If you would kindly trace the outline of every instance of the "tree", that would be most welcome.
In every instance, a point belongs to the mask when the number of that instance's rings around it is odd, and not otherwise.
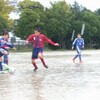
[[[100,27],[100,23],[99,25],[100,21],[99,18],[97,14],[81,6],[76,2],[75,3],[72,7],[71,9],[73,13],[73,17],[74,16],[72,21],[71,24],[72,27],[70,27],[76,31],[76,33],[80,33],[81,32],[82,24],[84,23],[86,25],[85,30],[84,36],[83,36],[85,40],[85,42],[88,47],[92,47],[92,43],[93,44],[97,43],[97,41],[95,41],[96,37],[98,37],[100,34],[99,35]]]
[[[95,39],[93,39],[99,36],[100,36],[100,17],[95,14],[95,13],[87,11],[86,10],[83,14],[82,20],[86,23],[86,28],[84,36],[86,38],[87,44],[90,44],[91,45],[96,43]]]
[[[95,13],[99,15],[100,15],[100,8],[96,10]]]
[[[10,19],[9,21],[9,16],[10,12],[14,9],[14,7],[9,5],[9,0],[0,0],[0,16],[7,21],[5,22],[10,25],[11,21]]]
[[[42,23],[41,21],[40,23],[41,15],[43,15],[44,9],[44,7],[38,2],[36,2],[28,0],[25,0],[19,3],[19,8],[21,12],[20,19],[18,20],[18,24],[16,28],[16,32],[19,34],[16,34],[22,38],[26,38],[31,32],[32,34],[35,27],[40,25],[41,27]]]
[[[70,9],[68,4],[64,1],[58,1],[60,2],[51,3],[51,7],[50,9],[46,9],[45,14],[46,14],[46,18],[44,20],[44,27],[46,31],[48,36],[53,40],[56,42],[59,42],[60,44],[60,48],[64,48],[66,47],[66,43],[67,39],[66,37],[68,33],[67,33],[69,29],[71,20],[72,19],[71,15],[72,15],[70,11],[68,10]]]
[[[5,19],[4,18],[0,16],[0,33],[1,33],[4,28],[8,28],[8,24],[7,24]],[[2,34],[0,34],[0,35],[1,35]]]
[[[80,33],[81,32],[82,24],[84,23],[86,27],[85,26],[85,31],[83,37],[85,40],[86,46],[89,47],[93,46],[94,44],[99,45],[100,45],[100,21],[99,10],[98,10],[95,12],[93,12],[80,5],[76,2],[75,3],[73,6],[68,5],[65,1],[65,0],[57,2],[51,3],[51,7],[50,8],[46,8],[38,2],[36,2],[29,0],[24,0],[24,1],[19,3],[19,9],[21,12],[20,18],[17,25],[16,30],[17,35],[23,38],[24,39],[31,33],[33,33],[35,26],[40,26],[42,30],[43,33],[49,37],[54,41],[60,43],[60,48],[65,48],[67,44],[67,48],[71,48],[71,38],[73,30],[75,30],[75,33]],[[54,47],[49,46],[52,48]],[[76,34],[75,35],[76,38]]]

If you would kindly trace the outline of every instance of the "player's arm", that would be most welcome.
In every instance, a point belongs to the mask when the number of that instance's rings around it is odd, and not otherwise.
[[[14,47],[12,44],[6,43],[6,46],[12,48]]]
[[[33,34],[29,35],[29,36],[26,40],[26,44],[27,44],[32,40],[33,36]]]
[[[76,38],[72,44],[72,50],[73,50],[76,44],[77,38]]]
[[[51,45],[58,46],[59,46],[59,44],[54,42],[50,39],[48,39],[45,35],[44,37],[44,41],[51,44]]]
[[[84,39],[82,37],[82,48],[84,48]]]
[[[17,49],[12,45],[13,44],[7,43],[6,46],[7,49],[11,48],[15,50]]]
[[[15,50],[17,49],[11,44],[6,42],[5,41],[5,45],[2,46],[2,48],[7,49],[11,48]]]

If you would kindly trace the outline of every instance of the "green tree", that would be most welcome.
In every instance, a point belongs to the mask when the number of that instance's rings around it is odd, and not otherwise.
[[[21,12],[20,19],[19,18],[18,23],[16,28],[16,32],[19,34],[16,34],[22,38],[26,38],[30,33],[33,33],[34,28],[37,26],[41,26],[43,23],[39,20],[41,19],[41,15],[43,15],[44,9],[44,8],[39,2],[35,2],[30,0],[25,0],[19,3],[19,8]]]
[[[100,15],[100,8],[96,10],[95,13],[98,13],[96,14]]]
[[[45,15],[46,13],[46,18],[44,20],[44,29],[46,30],[48,37],[49,37],[56,42],[59,42],[60,44],[60,48],[65,48],[66,46],[67,39],[66,36],[67,36],[70,25],[70,23],[72,18],[71,14],[72,15],[70,11],[69,10],[70,8],[68,4],[64,1],[58,1],[60,2],[51,3],[51,8],[47,9],[46,8]]]
[[[75,4],[71,6],[66,3],[65,0],[57,2],[51,3],[51,7],[49,8],[44,8],[39,2],[35,2],[30,0],[25,0],[19,3],[19,10],[21,13],[20,18],[17,25],[16,30],[17,35],[23,38],[25,38],[31,33],[33,33],[35,26],[41,26],[42,32],[45,34],[54,41],[60,43],[60,48],[65,48],[67,45],[67,48],[70,48],[71,44],[71,40],[72,32],[74,29],[76,33],[81,33],[82,24],[85,23],[86,27],[85,26],[85,31],[83,37],[85,40],[85,44],[86,42],[87,47],[91,47],[95,44],[100,46],[100,21],[99,10],[93,12],[80,5],[76,2],[75,3]],[[76,34],[75,33],[75,38],[76,36]]]
[[[4,19],[5,19],[7,24],[10,25],[11,25],[10,22],[11,24],[11,20],[9,20],[9,16],[10,12],[14,9],[14,7],[9,5],[9,1],[8,3],[9,0],[0,0],[0,16]]]
[[[74,16],[72,21],[71,24],[72,28],[71,26],[72,29],[70,30],[74,29],[76,32],[76,33],[80,33],[81,32],[82,24],[85,23],[86,27],[85,28],[85,32],[83,37],[84,37],[86,45],[89,47],[92,47],[92,45],[98,43],[98,38],[96,42],[96,36],[97,38],[100,34],[99,35],[100,31],[99,33],[100,29],[100,23],[99,25],[100,21],[99,16],[95,13],[81,6],[76,2],[75,3],[72,7],[71,10],[73,12],[73,16]],[[75,35],[76,38],[76,34]]]
[[[86,28],[84,36],[86,39],[88,45],[89,43],[91,48],[92,44],[95,44],[96,42],[94,38],[98,37],[99,35],[100,37],[100,17],[95,14],[95,13],[87,11],[86,10],[83,14],[82,20],[86,23]]]
[[[4,18],[0,16],[0,36],[1,34],[1,33],[4,28],[8,28],[8,26],[5,19]]]

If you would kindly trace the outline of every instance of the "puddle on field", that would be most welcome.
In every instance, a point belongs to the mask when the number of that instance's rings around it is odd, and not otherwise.
[[[14,74],[0,74],[0,100],[100,100],[100,62],[99,64],[100,59],[96,55],[100,56],[100,54],[98,51],[95,56],[95,52],[97,51],[91,51],[90,50],[89,55],[87,51],[85,51],[83,57],[84,63],[82,64],[77,64],[79,63],[74,64],[72,61],[72,56],[73,58],[74,54],[75,53],[71,52],[66,53],[65,51],[52,52],[48,51],[50,52],[45,52],[44,55],[45,60],[49,67],[48,69],[45,69],[39,60],[36,61],[39,68],[37,72],[33,72],[33,67],[31,64],[31,53],[11,53],[9,57],[9,65],[15,68],[16,70]],[[91,54],[92,52],[92,56]]]

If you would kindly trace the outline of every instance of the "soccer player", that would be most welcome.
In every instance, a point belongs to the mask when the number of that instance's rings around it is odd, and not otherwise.
[[[36,27],[38,28],[35,28],[35,30],[33,34],[29,35],[30,36],[26,39],[26,43],[27,43],[31,42],[32,44],[33,49],[32,52],[32,63],[35,68],[34,70],[35,72],[38,68],[36,64],[35,59],[40,58],[40,59],[42,62],[45,68],[48,68],[48,66],[46,65],[42,54],[43,52],[44,43],[46,42],[51,44],[55,46],[59,46],[59,44],[57,43],[55,43],[49,39],[44,35],[42,34],[40,28]]]
[[[79,34],[78,33],[77,37],[72,44],[72,49],[74,49],[75,48],[77,52],[76,56],[73,58],[73,62],[75,62],[75,60],[78,56],[79,58],[80,63],[82,63],[81,56],[81,49],[84,48],[84,39],[80,37],[82,36]]]
[[[0,39],[0,72],[1,74],[3,70],[2,63],[2,56],[4,55],[8,55],[8,47],[13,48],[15,51],[16,49],[13,45],[9,44],[6,40],[9,38],[9,34],[8,34],[7,30],[4,30],[2,33],[2,37]]]

